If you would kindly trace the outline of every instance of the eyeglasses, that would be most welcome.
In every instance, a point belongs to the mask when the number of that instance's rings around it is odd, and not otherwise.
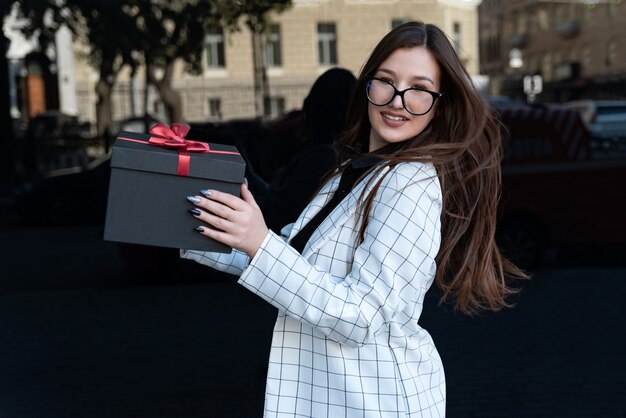
[[[385,106],[392,102],[398,94],[401,98],[403,106],[411,115],[420,116],[426,114],[431,110],[436,100],[444,94],[417,87],[411,87],[401,91],[397,90],[393,84],[386,80],[370,76],[366,76],[367,81],[366,88],[366,92],[369,102],[376,106]]]

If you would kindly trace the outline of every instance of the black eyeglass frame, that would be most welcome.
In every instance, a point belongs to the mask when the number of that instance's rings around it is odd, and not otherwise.
[[[369,102],[374,105],[379,107],[386,106],[394,100],[398,94],[401,98],[402,104],[404,109],[412,115],[417,116],[421,116],[426,114],[432,110],[437,99],[441,98],[444,94],[442,91],[441,93],[418,87],[410,87],[401,91],[396,88],[392,83],[386,80],[377,77],[371,76],[365,76],[365,79],[368,80],[366,84],[366,96]],[[409,110],[406,105],[404,98],[404,94],[410,90],[416,90],[425,92],[430,94],[433,98],[431,105],[428,110],[422,113],[414,113]],[[376,80],[387,84],[394,89],[394,93],[391,97],[389,101],[383,104],[378,104],[373,102],[369,95],[369,91],[371,84],[372,80]]]

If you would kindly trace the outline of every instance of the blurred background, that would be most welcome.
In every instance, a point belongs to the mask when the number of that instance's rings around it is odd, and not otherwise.
[[[0,145],[0,244],[0,417],[261,416],[266,360],[275,310],[237,287],[233,278],[179,259],[176,250],[102,241],[112,146],[119,131],[145,132],[157,122],[190,124],[189,139],[237,146],[247,164],[246,175],[273,229],[291,220],[285,205],[297,210],[332,158],[344,88],[358,72],[374,45],[390,29],[410,19],[434,23],[447,33],[476,86],[501,122],[505,153],[502,165],[503,187],[496,239],[507,256],[533,274],[533,280],[523,285],[516,309],[475,319],[464,318],[438,302],[436,288],[429,292],[422,322],[435,338],[447,368],[450,416],[583,416],[626,417],[626,374],[625,311],[621,296],[626,288],[626,45],[626,2],[620,0],[283,0],[246,1],[194,0],[0,0],[3,28],[0,62]],[[343,81],[322,83],[323,76],[341,68]]]

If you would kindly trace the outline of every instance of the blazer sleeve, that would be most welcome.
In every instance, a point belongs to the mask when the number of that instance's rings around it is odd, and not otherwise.
[[[234,249],[229,253],[208,252],[204,251],[190,250],[180,249],[180,257],[184,259],[189,259],[223,272],[239,276],[249,262],[249,257],[244,253]]]
[[[239,279],[240,283],[295,319],[310,324],[335,341],[354,347],[362,346],[370,340],[401,311],[414,312],[407,304],[421,303],[420,298],[433,281],[435,270],[435,258],[439,249],[440,240],[441,190],[433,165],[413,163],[404,163],[396,166],[384,179],[374,198],[363,242],[356,248],[349,273],[344,277],[334,277],[326,271],[310,263],[295,250],[271,231]]]
[[[234,249],[229,253],[222,253],[193,250],[179,249],[180,258],[192,260],[220,271],[238,276],[241,274],[249,262],[249,257],[244,253],[238,250]],[[282,240],[287,239],[294,224],[292,223],[282,228],[281,233]]]

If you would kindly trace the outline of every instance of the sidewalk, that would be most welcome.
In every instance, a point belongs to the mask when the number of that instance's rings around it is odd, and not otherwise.
[[[0,242],[4,250],[0,258],[3,269],[0,281],[0,418],[176,417],[257,417],[262,410],[265,372],[271,332],[275,314],[266,304],[230,280],[212,278],[206,270],[201,278],[193,269],[166,281],[130,275],[124,271],[113,244],[100,240],[100,226],[74,228],[3,228],[0,232]]]
[[[97,226],[54,228],[4,226],[0,231],[2,273],[0,277],[0,418],[140,418],[261,417],[265,371],[275,310],[228,278],[212,276],[206,267],[184,263],[176,276],[164,281],[133,276],[125,272],[112,243],[101,241],[101,228]],[[486,314],[474,319],[453,314],[448,307],[436,307],[436,292],[429,291],[421,323],[433,336],[446,367],[449,418],[492,417],[535,417],[558,418],[581,417],[624,418],[626,414],[626,303],[626,267],[562,267],[540,271],[519,296],[516,308],[496,314]]]
[[[623,297],[626,291],[626,268],[559,268],[539,272],[519,296],[515,308],[496,314],[486,314],[479,318],[469,319],[435,307],[432,298],[427,305],[421,323],[430,330],[442,356],[446,368],[448,391],[448,413],[450,417],[599,417],[622,418],[626,416],[626,310]]]

